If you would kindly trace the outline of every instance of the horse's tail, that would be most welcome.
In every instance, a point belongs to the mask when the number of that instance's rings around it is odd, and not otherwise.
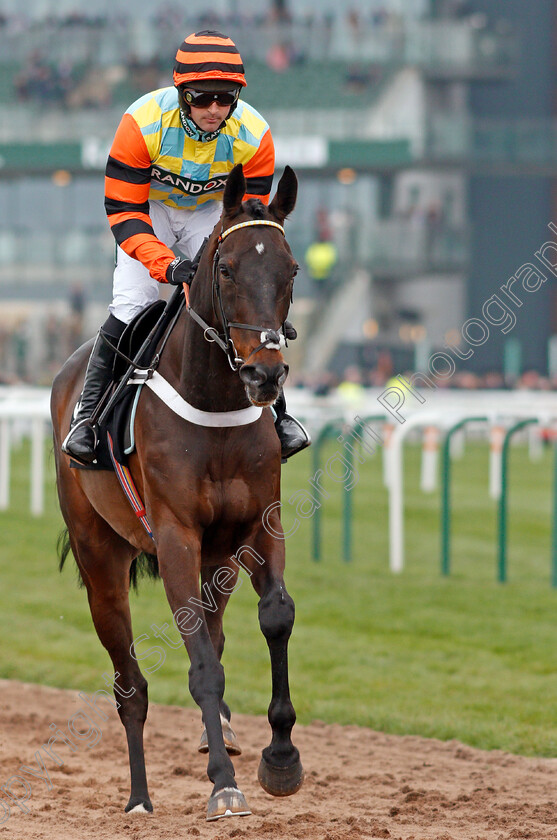
[[[142,552],[131,562],[129,574],[130,585],[137,593],[139,580],[146,577],[155,580],[160,577],[159,572],[157,556],[146,552]],[[59,559],[59,571],[62,572],[67,558],[71,551],[71,547],[68,528],[61,531],[58,537],[57,544],[57,552]],[[78,578],[78,586],[83,587],[84,583],[81,575],[76,563]]]
[[[156,581],[160,576],[157,556],[146,552],[141,552],[132,562],[130,568],[130,585],[136,592],[138,592],[138,580],[145,577]]]
[[[62,572],[67,558],[71,551],[71,547],[68,528],[61,531],[58,537],[57,544],[57,553],[59,560],[59,571]]]

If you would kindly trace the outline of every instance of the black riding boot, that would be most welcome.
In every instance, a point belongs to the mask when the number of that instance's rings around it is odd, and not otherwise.
[[[62,450],[80,463],[89,464],[94,461],[97,442],[95,427],[89,421],[101,399],[111,382],[115,353],[102,336],[106,336],[111,345],[116,345],[126,326],[126,325],[111,314],[100,329],[95,340],[86,371],[84,384],[77,411],[72,420],[70,431],[62,445]]]
[[[276,415],[275,426],[281,445],[281,454],[283,464],[290,457],[300,451],[307,447],[311,444],[311,439],[307,431],[298,420],[286,413],[286,401],[282,389],[273,407]]]

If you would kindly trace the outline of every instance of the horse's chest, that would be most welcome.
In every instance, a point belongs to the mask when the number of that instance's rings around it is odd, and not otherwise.
[[[204,487],[203,497],[204,501],[204,512],[212,524],[229,524],[249,522],[257,516],[260,508],[259,496],[251,485],[241,478],[234,478],[226,480],[207,482]]]

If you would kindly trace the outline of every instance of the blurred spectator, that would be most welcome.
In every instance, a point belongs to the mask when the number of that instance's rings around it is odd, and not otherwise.
[[[328,241],[332,239],[332,231],[328,209],[325,207],[319,207],[316,212],[316,221],[315,221],[317,233],[317,239],[321,241]]]
[[[452,379],[453,385],[456,388],[471,390],[479,389],[481,386],[481,381],[478,375],[471,372],[466,371],[455,373]]]
[[[348,37],[347,55],[355,59],[360,44],[366,47],[368,35],[374,37],[380,46],[379,63],[374,65],[363,59],[348,70],[346,83],[358,94],[382,77],[385,60],[402,59],[405,36],[416,18],[416,10],[399,3],[400,11],[395,11],[390,3],[374,4],[371,10],[360,4],[346,10],[346,6],[333,11],[322,11],[318,5],[304,12],[285,0],[261,4],[252,11],[241,10],[243,3],[233,3],[225,13],[209,10],[192,14],[188,7],[171,0],[154,8],[149,21],[152,31],[149,43],[141,42],[142,70],[132,55],[127,62],[127,82],[145,91],[161,85],[152,75],[160,73],[160,62],[166,67],[168,37],[177,30],[226,29],[230,26],[244,28],[246,35],[245,54],[266,62],[275,72],[280,73],[319,51],[322,55],[330,54],[330,45],[340,32]],[[31,55],[19,56],[23,68],[15,84],[16,95],[23,101],[48,102],[71,108],[100,107],[110,103],[112,88],[109,77],[111,68],[122,66],[122,45],[133,43],[136,36],[133,6],[128,12],[119,12],[112,8],[104,14],[84,10],[38,15],[37,11],[0,14],[0,33],[6,31],[13,41],[15,35],[30,33],[48,58],[35,65]],[[452,4],[451,14],[459,14],[466,0],[436,0]],[[151,75],[150,80],[138,81],[137,69]],[[67,62],[68,54],[81,57]],[[273,44],[265,56],[265,50],[269,43]],[[296,39],[291,37],[295,23]],[[76,87],[84,89],[75,94]]]
[[[528,370],[521,375],[516,383],[516,388],[528,390],[539,390],[543,389],[544,380],[538,371],[532,370]]]
[[[14,85],[17,98],[21,101],[29,102],[34,101],[44,104],[66,104],[67,97],[79,80],[76,67],[66,61],[52,62],[48,61],[40,52],[35,50],[26,58],[25,67],[14,79]]]
[[[78,303],[77,296],[73,304],[78,306],[78,311],[59,303],[44,307],[40,316],[29,307],[13,306],[3,305],[0,323],[0,383],[26,382],[46,386],[50,385],[54,377],[66,360],[86,338],[83,334],[83,311],[79,311],[84,301]]]
[[[493,371],[485,374],[482,381],[480,379],[480,387],[488,389],[501,389],[505,388],[505,384],[503,376],[498,372]]]
[[[442,206],[440,202],[434,200],[428,205],[425,216],[426,235],[425,248],[425,258],[428,263],[432,261],[436,255],[436,251],[443,228],[443,217]]]
[[[281,43],[276,43],[270,47],[267,53],[266,61],[269,68],[278,73],[283,72],[290,67],[291,59],[291,53],[287,44]]]
[[[380,367],[375,367],[368,372],[367,381],[368,386],[374,388],[380,387],[384,387],[386,383],[388,378],[379,368]]]
[[[379,354],[376,370],[376,377],[381,385],[387,381],[392,376],[394,367],[392,357],[390,351],[384,351]]]
[[[69,331],[70,353],[74,352],[83,342],[83,320],[85,308],[85,294],[81,284],[77,283],[70,289],[69,304],[70,304],[69,327]]]
[[[337,262],[338,256],[336,246],[330,241],[318,241],[311,243],[305,253],[305,261],[308,273],[314,285],[315,290],[319,296],[323,296],[330,292],[332,288],[333,271]]]
[[[329,371],[324,371],[316,376],[309,382],[307,384],[312,390],[315,396],[321,397],[328,396],[331,391],[338,385],[337,379],[333,373]]]
[[[12,351],[14,362],[15,374],[18,380],[26,381],[27,377],[27,366],[28,344],[27,326],[25,320],[18,322],[11,336]]]
[[[365,399],[365,388],[362,381],[362,374],[360,370],[357,366],[353,365],[345,368],[343,380],[337,387],[336,392],[343,404],[352,411],[357,411],[362,405]]]
[[[136,56],[132,54],[127,60],[126,67],[128,75],[135,89],[142,92],[157,88],[159,84],[160,69],[159,62],[153,58],[149,60],[141,60]]]
[[[268,20],[272,22],[282,23],[287,22],[291,22],[291,16],[287,6],[287,0],[271,0],[271,7],[269,11]]]
[[[81,82],[77,84],[64,96],[63,104],[70,109],[83,108],[91,109],[108,107],[111,103],[111,89],[105,72],[99,68],[91,68],[85,75]]]
[[[55,368],[59,359],[59,352],[61,332],[62,332],[60,320],[54,312],[49,312],[47,316],[44,332],[45,342],[44,353],[46,365],[50,371]]]

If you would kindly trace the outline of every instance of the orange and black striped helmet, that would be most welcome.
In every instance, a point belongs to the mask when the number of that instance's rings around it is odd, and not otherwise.
[[[188,36],[182,43],[177,52],[173,76],[175,86],[186,84],[192,84],[199,81],[216,80],[230,81],[242,86],[247,86],[244,73],[244,68],[240,54],[232,39],[216,31],[204,30]]]

